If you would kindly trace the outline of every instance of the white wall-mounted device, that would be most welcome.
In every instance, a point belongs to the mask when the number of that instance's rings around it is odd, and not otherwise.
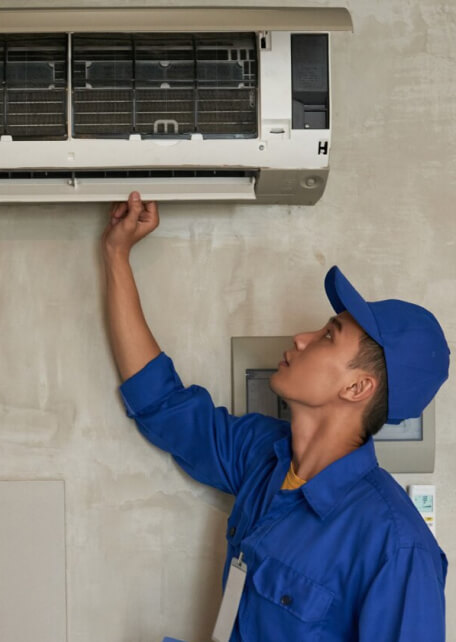
[[[435,485],[410,485],[408,488],[408,493],[413,502],[434,535],[436,535],[436,516]]]
[[[139,189],[146,200],[211,200],[266,203],[313,204],[322,196],[328,175],[331,140],[331,108],[329,39],[331,30],[352,30],[351,14],[344,8],[171,7],[147,8],[0,10],[0,202],[48,201],[107,201],[124,199],[131,189]]]

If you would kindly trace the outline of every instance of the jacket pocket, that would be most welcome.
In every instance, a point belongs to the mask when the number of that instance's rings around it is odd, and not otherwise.
[[[321,634],[326,621],[330,616],[330,609],[335,596],[330,590],[275,558],[266,557],[254,571],[240,606],[239,617],[239,628],[245,641],[278,642],[289,642],[293,639],[306,640],[306,642],[316,642],[321,639]]]
[[[304,622],[316,622],[324,619],[333,600],[334,596],[332,592],[290,567],[275,559],[266,557],[253,575],[253,582],[258,593],[271,602],[279,606]]]

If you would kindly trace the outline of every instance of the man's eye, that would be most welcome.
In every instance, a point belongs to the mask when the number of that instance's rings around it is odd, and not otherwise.
[[[324,334],[325,338],[328,337],[328,334],[330,339],[332,335],[331,334],[330,330],[327,330],[326,334],[325,335]]]

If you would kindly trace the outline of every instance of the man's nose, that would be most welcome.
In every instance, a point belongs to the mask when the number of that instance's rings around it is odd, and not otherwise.
[[[305,348],[312,339],[315,334],[315,332],[304,332],[296,335],[293,338],[294,343],[297,350],[301,350]]]

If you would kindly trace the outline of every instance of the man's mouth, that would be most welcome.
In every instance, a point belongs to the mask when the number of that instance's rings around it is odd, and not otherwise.
[[[283,360],[279,362],[279,368],[281,365],[289,367],[289,363],[286,356],[286,352],[284,352],[283,355]]]

